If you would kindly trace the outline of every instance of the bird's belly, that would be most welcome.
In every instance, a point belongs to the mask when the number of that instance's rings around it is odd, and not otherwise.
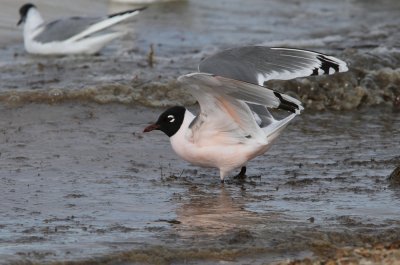
[[[181,158],[193,164],[205,167],[228,168],[235,168],[240,167],[246,164],[246,162],[258,155],[260,151],[261,147],[259,146],[255,146],[239,144],[234,145],[224,146],[211,146],[199,147],[193,146],[190,148],[176,148],[175,151]]]

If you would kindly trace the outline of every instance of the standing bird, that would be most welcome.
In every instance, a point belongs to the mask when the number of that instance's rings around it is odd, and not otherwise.
[[[223,51],[203,60],[199,66],[199,72],[181,76],[177,79],[193,95],[200,105],[200,113],[196,116],[184,107],[176,106],[168,109],[158,117],[157,122],[145,128],[144,132],[160,130],[170,137],[170,141],[173,149],[181,158],[193,164],[205,167],[219,168],[221,183],[230,172],[241,167],[240,175],[245,175],[247,162],[257,156],[264,154],[290,121],[303,110],[301,102],[290,96],[264,87],[265,82],[272,79],[288,80],[292,78],[316,75],[330,74],[348,71],[346,63],[336,58],[312,51],[284,48],[270,48],[262,46],[247,46]],[[269,108],[286,110],[292,114],[280,120],[275,119],[268,110]]]
[[[110,31],[103,31],[114,25],[136,15],[145,8],[129,10],[103,17],[73,17],[55,20],[47,23],[45,22],[35,5],[29,3],[24,5],[19,9],[20,19],[17,25],[24,23],[23,34],[25,48],[27,52],[35,54],[52,55],[83,54],[92,54],[96,53],[111,41],[125,34],[124,32]]]

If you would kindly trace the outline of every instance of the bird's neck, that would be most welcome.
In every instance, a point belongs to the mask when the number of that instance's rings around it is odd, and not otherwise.
[[[32,37],[32,38],[39,33],[39,26],[43,24],[45,22],[44,21],[41,15],[37,9],[35,8],[31,8],[28,12],[24,26],[24,36],[27,37]]]
[[[195,115],[190,112],[190,111],[186,109],[183,123],[182,123],[181,127],[188,128],[189,128],[189,127],[192,122],[196,117]]]
[[[190,141],[189,139],[192,138],[188,134],[191,132],[189,128],[190,124],[193,120],[195,117],[190,111],[186,110],[185,114],[184,119],[180,128],[174,135],[170,137],[170,141],[172,148],[178,156],[179,156],[183,159],[192,163],[195,163],[193,152],[196,151],[192,146],[193,145]]]
[[[173,143],[177,140],[175,139],[186,139],[186,135],[190,125],[193,120],[194,120],[195,116],[190,111],[186,109],[184,116],[184,119],[178,131],[171,137],[170,138],[171,144],[174,145]]]

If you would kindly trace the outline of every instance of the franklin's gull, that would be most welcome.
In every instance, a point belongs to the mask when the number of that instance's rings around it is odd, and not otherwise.
[[[158,117],[157,122],[145,128],[143,132],[149,132],[153,130],[160,130],[169,136],[173,150],[183,159],[193,164],[205,167],[219,168],[221,181],[233,170],[241,168],[240,176],[245,174],[247,162],[257,156],[264,154],[290,121],[304,109],[300,101],[288,95],[264,87],[265,82],[272,79],[288,80],[298,77],[346,72],[348,68],[345,62],[334,57],[311,51],[285,48],[270,48],[262,46],[247,46],[223,51],[203,60],[199,66],[199,72],[181,76],[177,79],[195,98],[199,102],[200,110],[199,115],[194,115],[184,107],[176,106],[168,109]],[[275,119],[267,109],[281,109],[292,113],[280,120]]]

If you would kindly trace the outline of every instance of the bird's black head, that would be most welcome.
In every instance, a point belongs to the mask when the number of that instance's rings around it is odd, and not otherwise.
[[[28,4],[24,4],[19,10],[20,15],[20,19],[17,24],[18,25],[19,25],[24,22],[25,22],[28,11],[32,8],[35,8],[36,6],[30,3],[26,3]]]
[[[180,128],[183,122],[185,113],[187,109],[181,106],[176,106],[168,109],[160,115],[156,123],[150,125],[144,129],[144,132],[149,132],[155,130],[159,130],[163,131],[166,135],[170,137],[174,135]]]

